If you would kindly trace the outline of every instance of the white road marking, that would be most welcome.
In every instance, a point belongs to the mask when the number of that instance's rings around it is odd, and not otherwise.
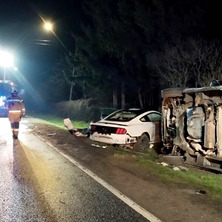
[[[99,177],[91,171],[83,166],[77,161],[72,157],[69,156],[62,152],[57,148],[42,138],[38,136],[38,138],[39,138],[43,141],[49,146],[51,147],[61,155],[64,157],[80,169],[96,181],[112,193],[133,209],[151,222],[161,222],[161,220],[156,217],[152,214],[139,205],[129,198],[113,187],[105,181]]]

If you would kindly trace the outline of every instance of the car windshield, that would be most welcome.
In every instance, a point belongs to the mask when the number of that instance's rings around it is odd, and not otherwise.
[[[131,120],[137,116],[144,112],[145,111],[139,110],[121,110],[112,114],[106,118],[104,119],[106,120],[115,121],[119,121],[126,122]]]

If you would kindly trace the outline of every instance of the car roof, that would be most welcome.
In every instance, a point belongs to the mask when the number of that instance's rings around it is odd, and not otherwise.
[[[129,108],[127,109],[122,109],[122,111],[132,111],[136,113],[138,114],[136,115],[139,115],[146,112],[156,112],[160,113],[158,111],[154,110],[143,109],[137,108]]]
[[[129,108],[127,109],[123,109],[117,110],[117,111],[112,113],[106,117],[102,120],[100,121],[114,121],[127,122],[131,121],[135,119],[141,118],[142,115],[145,115],[151,113],[159,113],[157,114],[161,115],[161,113],[157,111],[153,110],[149,110],[137,108]],[[128,117],[129,119],[127,120],[125,115],[125,120],[120,121],[119,116],[113,116],[119,113],[127,113],[129,112],[129,115],[131,115],[130,113],[131,113],[136,116],[129,116]]]

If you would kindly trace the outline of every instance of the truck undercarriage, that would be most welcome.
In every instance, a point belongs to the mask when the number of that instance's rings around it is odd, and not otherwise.
[[[164,146],[162,150],[163,153],[172,156],[183,156],[186,162],[198,165],[207,168],[222,171],[222,86],[213,86],[211,87],[178,89],[166,89],[162,91],[162,99],[163,97],[162,108],[163,119],[162,124],[162,138]]]

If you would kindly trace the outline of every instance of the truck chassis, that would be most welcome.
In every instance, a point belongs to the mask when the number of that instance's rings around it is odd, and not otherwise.
[[[176,89],[166,89],[162,91],[162,112],[163,116],[162,123],[162,135],[163,147],[162,152],[167,155],[172,156],[183,156],[185,162],[201,166],[213,170],[217,170],[222,172],[222,86],[213,86],[211,87]]]

